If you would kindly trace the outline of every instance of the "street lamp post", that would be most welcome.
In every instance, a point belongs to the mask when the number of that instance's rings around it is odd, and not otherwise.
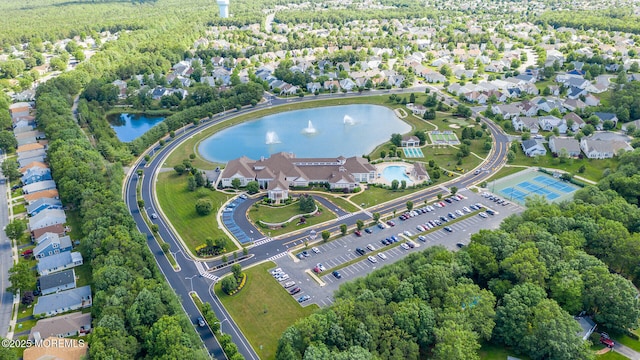
[[[222,323],[228,320],[226,318],[221,321],[217,321],[213,323],[215,324],[219,324],[220,326],[220,332],[223,333],[222,328]]]
[[[223,104],[222,106],[223,108],[223,112],[222,116],[224,116],[226,113],[226,108]]]

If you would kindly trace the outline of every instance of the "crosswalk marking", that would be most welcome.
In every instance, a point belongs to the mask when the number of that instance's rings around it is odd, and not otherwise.
[[[264,237],[262,238],[257,240],[253,243],[252,247],[256,247],[267,243],[273,241],[273,238],[268,237]]]
[[[201,276],[214,281],[215,282],[220,278],[210,273],[205,270],[202,262],[196,261],[195,260],[195,265],[198,271]]]
[[[354,215],[353,213],[348,213],[350,214],[346,214],[341,216],[336,219],[336,221],[339,221],[350,217]]]
[[[267,259],[269,261],[273,261],[277,259],[281,258],[287,255],[287,251],[280,253],[271,257]]]

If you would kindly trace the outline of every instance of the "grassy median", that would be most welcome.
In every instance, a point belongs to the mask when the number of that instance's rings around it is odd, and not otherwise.
[[[279,338],[286,328],[293,324],[296,320],[308,316],[319,308],[315,304],[304,307],[297,303],[296,297],[290,295],[269,273],[268,269],[276,267],[275,263],[267,262],[245,270],[248,280],[244,288],[237,294],[230,296],[221,291],[219,281],[215,287],[215,292],[231,316],[235,321],[261,359],[266,360],[275,358]],[[225,331],[225,324],[221,329]]]
[[[228,253],[239,249],[235,245],[218,226],[216,219],[216,212],[222,203],[226,202],[230,195],[204,188],[191,191],[187,190],[187,175],[178,176],[174,171],[159,173],[156,188],[158,200],[164,213],[192,253],[194,253],[197,246],[205,244],[205,240],[208,236],[214,239],[221,238],[226,240],[225,247]],[[214,211],[209,215],[201,216],[196,213],[195,204],[199,198],[210,198],[214,205]]]

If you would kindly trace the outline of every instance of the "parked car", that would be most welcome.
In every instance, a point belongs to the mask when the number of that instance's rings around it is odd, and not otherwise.
[[[297,299],[299,300],[296,300],[300,303],[301,303],[310,299],[311,297],[308,295],[304,295]]]
[[[459,248],[462,248],[466,245],[463,243],[459,242],[455,244],[457,245],[456,246]]]
[[[363,255],[367,252],[364,249],[360,248],[356,248],[356,251],[359,255]]]
[[[388,223],[387,224],[392,227],[396,225],[394,221],[390,220],[386,222]]]
[[[292,295],[296,294],[300,292],[301,292],[301,288],[300,287],[296,287],[292,289],[288,292]]]
[[[421,241],[424,242],[426,242],[426,237],[421,235],[417,238]]]
[[[365,231],[366,233],[371,234],[372,232],[373,231],[369,228],[366,228]]]
[[[369,256],[368,259],[371,263],[377,263],[377,259],[375,257],[371,256]]]
[[[409,241],[405,243],[410,247],[408,248],[415,248],[415,244],[412,242]]]
[[[382,223],[378,223],[377,226],[381,229],[385,229],[385,225]]]
[[[319,271],[324,271],[327,269],[320,263],[319,262],[316,266],[321,270]]]
[[[491,210],[492,209],[487,209],[486,212],[487,213],[490,215],[495,215],[495,211]]]
[[[411,232],[410,232],[407,230],[406,230],[402,233],[404,233],[404,235],[408,237],[412,236]]]
[[[290,278],[288,274],[284,274],[278,278],[276,279],[280,282],[287,280]]]
[[[373,251],[375,250],[375,248],[372,244],[368,244],[367,247],[368,250]]]
[[[271,274],[275,276],[277,274],[282,272],[282,269],[281,268],[277,268],[273,270],[272,269]]]
[[[402,243],[400,246],[404,249],[407,250],[411,249],[410,248],[406,243]]]
[[[381,252],[382,253],[378,253],[378,257],[384,260],[388,259],[387,258],[386,254],[385,254]]]
[[[359,230],[355,230],[354,233],[356,236],[360,237],[362,236],[362,232]]]
[[[613,341],[607,333],[602,332],[601,334],[600,341],[602,344],[610,348],[613,348],[615,345],[614,341]]]
[[[489,216],[485,213],[479,213],[479,216],[483,218],[487,218]]]
[[[290,282],[286,282],[284,285],[284,288],[289,288],[295,285],[296,284],[295,281],[288,281]]]
[[[454,212],[460,216],[462,216],[465,214],[460,210],[457,210]]]
[[[453,229],[448,226],[446,226],[445,225],[444,230],[448,232],[453,232]]]
[[[321,252],[320,251],[317,247],[314,247],[313,246],[312,251],[317,254]]]
[[[333,271],[332,273],[335,278],[340,279],[342,276],[340,272],[336,270],[337,271]]]

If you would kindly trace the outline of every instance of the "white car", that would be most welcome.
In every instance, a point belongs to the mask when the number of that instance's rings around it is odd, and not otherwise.
[[[403,249],[408,250],[411,248],[405,243],[401,243],[401,245],[400,245]]]
[[[290,282],[286,282],[284,285],[284,288],[289,288],[295,285],[297,283],[294,281],[288,281]]]
[[[387,258],[387,256],[383,253],[382,252],[378,254],[378,257],[384,260],[388,259]]]
[[[277,268],[273,270],[272,269],[271,274],[275,276],[276,274],[281,273],[282,273],[282,269],[281,268]]]
[[[469,213],[472,211],[467,207],[465,207],[467,206],[463,207],[463,211]]]
[[[289,279],[289,275],[288,274],[284,274],[277,278],[278,281],[281,282]]]
[[[406,230],[402,233],[405,233],[403,234],[409,237],[412,236],[411,232],[410,232],[407,230]]]
[[[377,259],[375,257],[371,256],[369,256],[368,259],[371,263],[377,263]]]
[[[482,212],[480,214],[479,212],[479,216],[483,218],[487,218],[488,216],[486,213]]]
[[[327,269],[320,263],[318,263],[317,266],[320,271],[324,271]]]
[[[373,245],[369,244],[367,245],[367,249],[371,251],[375,251],[375,247]]]
[[[317,247],[314,247],[313,246],[312,251],[317,254],[321,252],[320,251]]]
[[[465,214],[460,210],[457,210],[454,212],[460,216],[462,216]]]
[[[156,213],[152,213],[151,216],[152,219],[158,219],[158,215]]]

